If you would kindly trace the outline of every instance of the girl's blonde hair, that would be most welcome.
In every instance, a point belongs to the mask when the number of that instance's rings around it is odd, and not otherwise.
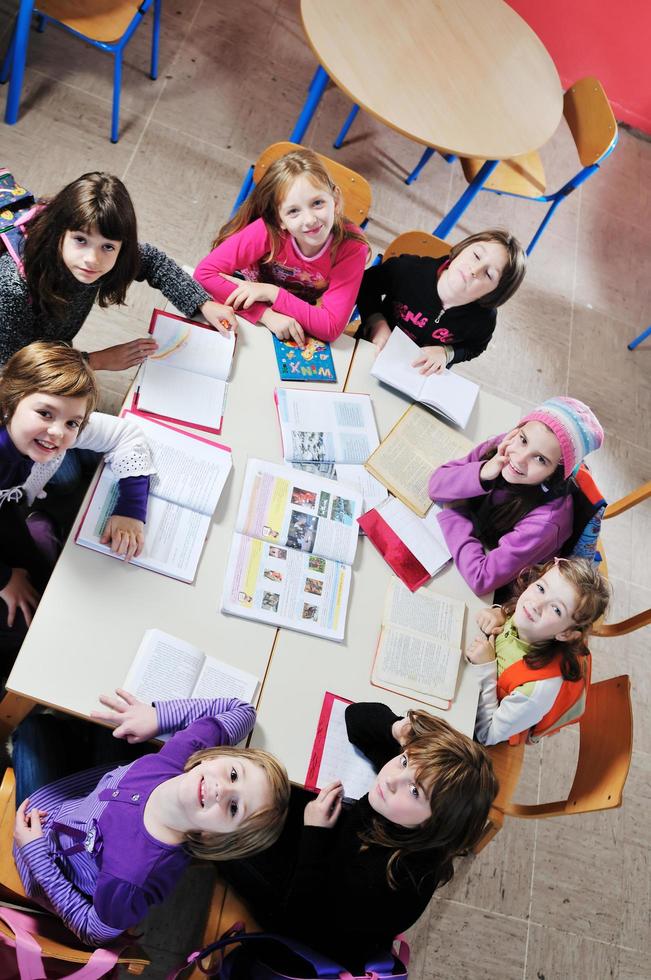
[[[290,152],[274,161],[233,217],[221,228],[212,244],[213,248],[257,219],[262,218],[269,233],[271,241],[270,251],[261,261],[267,263],[273,261],[281,246],[283,233],[279,219],[279,209],[286,197],[290,186],[298,178],[305,175],[316,188],[325,190],[332,195],[335,201],[335,213],[332,235],[331,255],[334,257],[339,246],[345,239],[354,239],[368,245],[366,238],[358,228],[346,220],[343,214],[341,190],[333,181],[318,155],[312,150],[302,148]]]
[[[533,649],[522,658],[532,669],[541,669],[559,654],[562,677],[567,680],[578,680],[583,674],[582,661],[589,653],[586,643],[592,624],[606,613],[610,597],[610,586],[599,570],[598,564],[585,558],[555,558],[545,563],[525,568],[517,578],[514,595],[501,607],[507,616],[512,615],[520,595],[532,584],[556,566],[561,575],[573,588],[577,597],[577,603],[572,617],[574,629],[580,632],[580,636],[566,641],[551,640],[534,645]]]
[[[62,397],[78,397],[86,399],[86,408],[80,431],[85,426],[99,399],[99,390],[95,376],[80,351],[62,342],[37,341],[24,347],[13,355],[4,367],[0,381],[0,411],[5,425],[10,421],[20,401],[27,396],[38,393]]]
[[[432,815],[417,828],[402,828],[379,816],[374,816],[370,831],[360,834],[365,845],[375,844],[392,850],[387,863],[387,881],[395,889],[401,860],[414,852],[433,850],[432,864],[439,876],[438,885],[449,881],[453,874],[453,858],[473,847],[482,836],[490,808],[499,788],[490,758],[482,746],[457,731],[444,721],[420,710],[409,710],[408,715],[412,731],[403,750],[410,764],[415,767],[418,781],[427,789]]]
[[[71,295],[71,275],[63,262],[61,250],[66,231],[92,232],[95,228],[106,239],[122,242],[114,267],[98,280],[98,302],[101,307],[124,303],[128,287],[138,274],[140,262],[138,245],[136,216],[130,196],[123,182],[116,176],[100,172],[88,172],[71,182],[52,198],[42,200],[35,216],[26,224],[23,256],[25,277],[32,303],[40,315],[56,319],[63,316]]]
[[[212,861],[241,859],[267,849],[278,839],[284,825],[289,801],[290,787],[286,770],[276,758],[264,750],[226,746],[219,746],[198,751],[188,758],[183,770],[187,772],[203,761],[225,756],[243,758],[260,767],[266,775],[272,791],[272,802],[270,806],[253,813],[232,832],[222,833],[189,833],[187,837],[187,847],[195,857]]]
[[[516,238],[508,232],[500,229],[489,229],[467,237],[453,246],[449,254],[450,262],[467,247],[480,242],[494,242],[503,246],[508,254],[507,263],[495,288],[489,293],[480,298],[477,302],[481,307],[495,308],[503,304],[512,297],[522,283],[526,270],[526,254],[522,246]]]

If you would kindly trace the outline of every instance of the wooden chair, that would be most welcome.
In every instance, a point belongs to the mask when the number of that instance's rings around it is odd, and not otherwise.
[[[15,813],[15,781],[13,769],[7,767],[0,788],[0,897],[23,908],[43,911],[42,907],[26,896],[12,854]],[[40,930],[34,937],[41,948],[44,957],[61,960],[74,964],[83,964],[88,962],[93,950],[85,946],[52,915],[40,915],[35,917]],[[151,963],[141,948],[134,944],[120,955],[117,962],[125,965],[129,974],[140,974]],[[14,937],[8,927],[0,920],[0,932],[8,936]]]
[[[255,932],[262,931],[244,902],[230,886],[217,876],[216,878],[210,907],[204,928],[201,946],[203,948],[220,937],[225,932],[237,923],[243,923],[247,932]],[[190,980],[200,980],[205,977],[205,973],[196,965],[190,976]],[[204,969],[210,969],[212,964],[203,962]]]
[[[599,621],[592,630],[594,636],[611,637],[620,636],[634,631],[647,625],[651,624],[651,608],[617,623],[606,624]],[[607,507],[603,514],[602,521],[613,518],[651,497],[651,481],[650,481]],[[598,546],[602,557],[601,571],[607,576],[607,565],[601,539]]]
[[[112,143],[117,143],[119,136],[119,118],[122,72],[122,60],[124,49],[147,11],[153,6],[154,10],[150,77],[155,80],[158,74],[158,58],[162,0],[36,0],[34,12],[38,19],[38,30],[43,33],[46,23],[53,23],[86,42],[114,56],[113,89],[113,100],[110,138]],[[0,82],[6,82],[12,67],[15,38],[15,32],[0,72]]]
[[[486,831],[474,850],[478,854],[502,827],[504,816],[534,819],[591,812],[620,807],[622,800],[622,792],[629,770],[632,752],[633,726],[630,692],[630,679],[627,674],[591,684],[588,694],[586,711],[579,721],[580,739],[579,753],[574,780],[567,799],[539,804],[519,804],[512,801],[522,765],[524,746],[511,746],[507,743],[488,747],[500,784],[500,790],[489,815]]]
[[[327,170],[335,184],[339,186],[342,192],[345,216],[352,222],[361,226],[366,222],[371,203],[371,188],[367,180],[356,172],[320,154],[316,154]],[[280,157],[293,150],[304,149],[298,144],[287,142],[278,142],[267,147],[248,171],[234,205],[231,214],[235,213],[270,166]]]

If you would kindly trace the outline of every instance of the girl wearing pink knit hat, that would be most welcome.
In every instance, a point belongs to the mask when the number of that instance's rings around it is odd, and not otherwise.
[[[461,574],[476,594],[481,595],[512,582],[524,567],[545,561],[562,553],[573,532],[573,494],[576,489],[573,477],[585,456],[603,445],[603,428],[587,405],[575,399],[560,396],[548,400],[524,417],[513,430],[480,444],[465,457],[442,465],[431,475],[429,483],[430,498],[444,506],[438,518],[449,549]]]

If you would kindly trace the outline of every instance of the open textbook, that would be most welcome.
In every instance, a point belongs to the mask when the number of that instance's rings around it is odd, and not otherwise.
[[[387,496],[385,488],[362,466],[379,443],[370,395],[314,391],[300,391],[287,388],[275,390],[275,396],[280,424],[284,459],[296,468],[322,475],[349,485],[362,494],[365,507],[373,506]]]
[[[417,597],[407,590],[402,583],[395,579],[391,583],[387,594],[380,637],[372,671],[371,682],[376,686],[446,709],[454,698],[460,661],[465,608],[463,602],[432,593],[420,593]]]
[[[361,495],[334,482],[281,465],[250,458],[247,466],[234,535],[225,576],[222,611],[278,626],[285,627],[340,641],[344,638],[346,612],[358,535],[357,521],[362,507]]]
[[[394,572],[411,591],[415,591],[440,570],[452,558],[437,520],[439,508],[434,506],[424,518],[417,517],[396,498],[390,497],[387,501],[368,511],[360,519],[358,524]]]
[[[200,698],[233,697],[252,703],[259,681],[255,676],[239,669],[223,663],[205,654],[195,646],[177,637],[157,629],[149,629],[145,633],[123,685],[125,689],[142,701]]]
[[[154,309],[148,331],[158,343],[158,350],[144,362],[138,380],[138,390],[135,405],[139,411],[162,419],[189,424],[206,431],[218,434],[221,430],[225,401],[235,344],[234,330],[226,337],[210,325],[193,322],[180,316]]]
[[[193,581],[213,515],[232,466],[230,449],[174,427],[127,411],[123,416],[134,419],[145,434],[157,473],[151,477],[145,533],[145,546],[140,556],[130,560],[134,564],[189,583]],[[77,533],[76,543],[113,557],[119,557],[100,541],[118,496],[118,480],[105,464]]]
[[[463,457],[474,447],[472,442],[418,405],[412,405],[401,417],[365,464],[366,470],[420,517],[424,517],[432,505],[428,492],[428,481],[434,470],[444,463]]]
[[[442,414],[464,429],[467,425],[479,391],[478,385],[446,369],[440,374],[425,377],[412,365],[421,353],[421,349],[397,326],[384,347],[378,355],[371,370],[373,376]]]
[[[375,781],[376,773],[369,759],[355,746],[348,739],[345,721],[345,709],[352,702],[326,691],[324,698],[305,781],[306,788],[318,791],[338,779],[343,783],[344,799],[357,800],[368,792]]]

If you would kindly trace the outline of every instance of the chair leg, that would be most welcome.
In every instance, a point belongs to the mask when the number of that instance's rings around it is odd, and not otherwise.
[[[354,104],[340,131],[333,144],[333,148],[340,149],[347,134],[359,111],[359,105]]]
[[[253,180],[254,166],[251,165],[243,182],[231,212],[230,218],[234,215],[241,205],[248,197],[253,187],[254,182]]]
[[[416,180],[424,167],[434,154],[436,152],[434,148],[430,147],[426,147],[419,161],[415,167],[405,180],[405,184],[410,185]]]
[[[16,34],[15,25],[14,27],[10,42],[0,69],[0,84],[4,84],[8,81],[12,66]]]
[[[20,3],[15,25],[12,46],[11,68],[5,113],[5,122],[11,126],[18,121],[20,96],[23,82],[32,12],[32,5],[28,3]]]
[[[529,256],[535,247],[560,203],[563,198],[561,197],[555,198],[526,250],[527,257]]]
[[[502,829],[504,816],[502,812],[496,809],[491,808],[485,830],[482,836],[473,849],[473,854],[479,854],[496,835]]]
[[[150,78],[155,81],[158,76],[159,46],[160,36],[160,29],[162,6],[162,0],[155,0],[154,7],[152,34],[152,46],[151,59]]]
[[[642,343],[645,339],[651,335],[651,326],[650,326],[637,337],[630,343],[627,346],[628,350],[633,350]]]
[[[119,138],[119,119],[121,90],[122,72],[122,48],[117,48],[114,54],[114,82],[112,112],[111,127],[111,133],[110,138],[112,143],[117,143]]]
[[[289,142],[301,143],[304,135],[312,119],[330,78],[323,68],[319,65],[310,84],[307,97],[302,110],[292,131],[289,137]]]
[[[432,234],[446,240],[449,234],[470,204],[499,163],[499,160],[487,160],[468,187],[448,213],[441,221]]]
[[[45,29],[46,21],[43,15],[39,14],[37,17],[37,21],[36,28],[38,33],[44,33]]]

